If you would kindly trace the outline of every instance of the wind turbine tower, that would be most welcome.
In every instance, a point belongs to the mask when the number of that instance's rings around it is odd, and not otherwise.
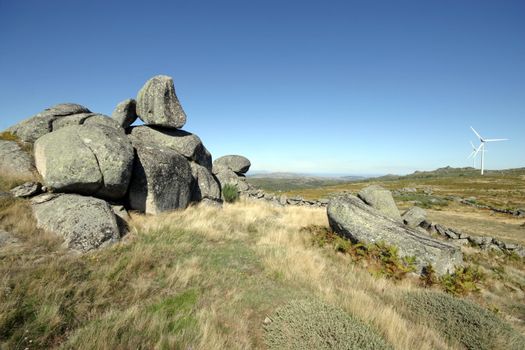
[[[481,150],[481,175],[485,174],[484,173],[484,163],[485,143],[490,142],[505,141],[510,139],[485,139],[471,126],[472,131],[474,132],[481,142],[479,146],[476,150],[474,154],[474,158]]]

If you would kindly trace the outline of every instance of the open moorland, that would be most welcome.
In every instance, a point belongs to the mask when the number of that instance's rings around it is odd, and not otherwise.
[[[66,349],[252,349],[312,348],[344,349],[523,349],[525,328],[525,271],[523,260],[513,256],[464,247],[465,267],[445,276],[416,276],[391,247],[362,247],[334,235],[329,228],[325,209],[293,206],[280,207],[261,202],[242,200],[219,207],[200,205],[155,216],[132,213],[128,233],[120,242],[102,249],[80,255],[64,248],[60,239],[37,228],[27,199],[0,198],[0,228],[13,234],[14,240],[0,248],[0,347],[7,349],[61,348]],[[386,187],[431,186],[439,198],[452,194],[445,180],[385,180]],[[432,204],[431,215],[462,208],[451,204],[440,206]],[[24,180],[3,176],[0,183],[4,191]],[[363,184],[345,184],[340,190],[354,190]],[[336,188],[320,188],[316,193],[327,195]],[[399,203],[408,205],[409,200],[397,198]]]
[[[498,212],[484,207],[510,211],[525,208],[525,168],[496,171],[489,171],[481,177],[478,170],[471,168],[448,168],[448,167],[429,172],[418,172],[405,176],[396,176],[392,175],[360,181],[349,181],[333,184],[333,178],[324,183],[319,178],[315,184],[303,181],[296,181],[295,184],[290,184],[294,180],[286,179],[278,183],[278,179],[248,178],[249,182],[266,191],[291,197],[301,197],[307,199],[329,198],[339,193],[356,193],[364,187],[375,183],[392,191],[398,207],[402,210],[414,205],[425,208],[430,220],[474,234],[497,237],[510,241],[525,244],[525,218]]]

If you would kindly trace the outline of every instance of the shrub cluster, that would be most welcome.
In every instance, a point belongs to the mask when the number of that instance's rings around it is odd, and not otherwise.
[[[388,245],[383,242],[379,242],[367,245],[360,243],[354,243],[347,239],[341,237],[326,227],[320,226],[311,226],[303,228],[303,231],[312,234],[312,241],[314,245],[322,247],[329,245],[333,247],[337,252],[350,255],[354,262],[361,262],[365,264],[370,272],[382,276],[399,280],[405,277],[407,273],[415,271],[415,257],[400,257],[397,247]]]
[[[403,297],[403,304],[399,310],[411,319],[425,323],[444,335],[448,341],[462,344],[465,348],[478,350],[502,348],[509,349],[521,349],[525,342],[525,338],[494,314],[473,303],[443,293],[428,291],[407,292]]]
[[[280,308],[270,317],[271,322],[265,326],[265,342],[270,350],[281,349],[297,350],[308,349],[333,349],[364,350],[371,349],[378,350],[391,348],[374,329],[340,309],[315,300],[297,300],[289,303]]]

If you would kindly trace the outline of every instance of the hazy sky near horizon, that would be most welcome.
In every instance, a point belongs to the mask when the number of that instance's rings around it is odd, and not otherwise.
[[[525,1],[442,0],[438,1],[257,1],[74,1],[0,0],[0,130],[57,103],[76,102],[109,116],[118,102],[135,96],[143,84],[153,75],[164,74],[174,77],[177,94],[189,119],[184,129],[198,134],[215,157],[227,154],[242,154],[251,159],[253,170],[358,174],[404,173],[446,166],[469,166],[470,140],[478,144],[469,126],[473,126],[486,138],[507,137],[510,141],[487,145],[486,168],[493,169],[525,166]]]

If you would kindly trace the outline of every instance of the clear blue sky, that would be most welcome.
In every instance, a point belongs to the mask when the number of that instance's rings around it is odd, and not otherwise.
[[[487,167],[491,169],[525,166],[525,1],[440,0],[432,1],[272,1],[108,1],[0,0],[0,130],[51,105],[62,102],[80,103],[97,112],[110,114],[118,101],[135,96],[145,81],[156,73],[173,76],[178,96],[189,118],[185,129],[199,135],[215,157],[236,152],[250,157],[254,170],[360,174],[367,173],[402,173],[445,166],[469,166],[470,140],[476,141],[468,126],[473,125],[484,137],[508,137],[511,141],[488,145]]]

